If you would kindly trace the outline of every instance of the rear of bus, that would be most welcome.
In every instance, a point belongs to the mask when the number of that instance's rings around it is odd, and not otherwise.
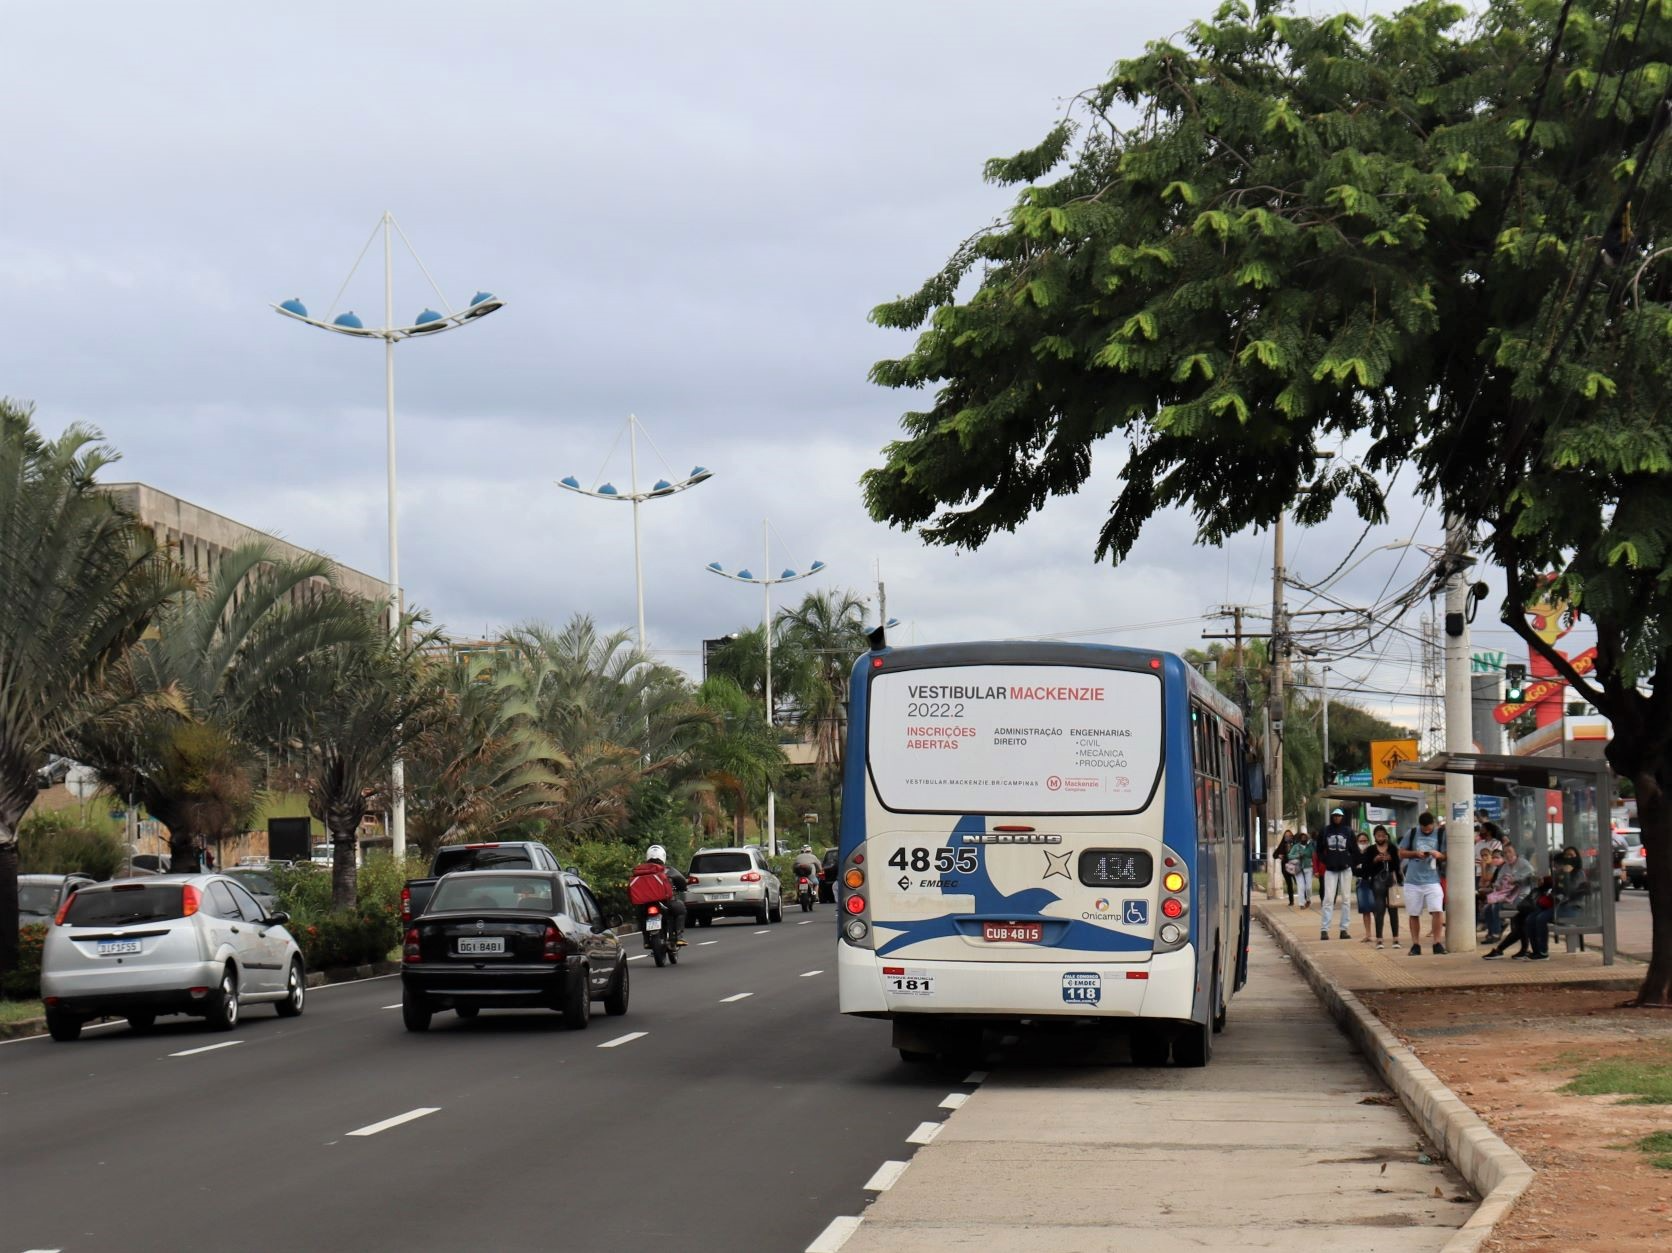
[[[1177,657],[1149,651],[1074,644],[992,643],[885,649],[861,657],[853,673],[840,852],[839,984],[841,1012],[893,1020],[896,1046],[907,1056],[949,1051],[989,1024],[1053,1016],[1206,1023],[1209,1012],[1198,918],[1204,906],[1217,913],[1217,884],[1197,884],[1187,668]]]

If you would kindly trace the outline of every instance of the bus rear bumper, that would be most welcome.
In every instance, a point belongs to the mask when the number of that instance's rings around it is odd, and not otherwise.
[[[873,952],[838,941],[839,1009],[844,1013],[879,1017],[902,1015],[957,1015],[997,1020],[1058,1016],[1190,1020],[1194,1009],[1198,963],[1193,945],[1140,962],[987,962],[878,958]],[[901,970],[918,983],[918,991],[896,992],[884,970]]]

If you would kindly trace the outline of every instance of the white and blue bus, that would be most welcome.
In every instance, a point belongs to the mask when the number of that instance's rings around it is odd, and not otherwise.
[[[839,853],[839,994],[842,1013],[892,1021],[895,1046],[908,1061],[970,1052],[986,1027],[1056,1016],[1116,1021],[1130,1028],[1133,1058],[1141,1064],[1206,1065],[1232,995],[1247,979],[1250,799],[1242,713],[1177,655],[1137,649],[1051,642],[1003,642],[888,648],[877,638],[853,671]]]

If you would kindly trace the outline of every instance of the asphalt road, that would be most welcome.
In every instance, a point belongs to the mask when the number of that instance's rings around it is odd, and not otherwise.
[[[944,1075],[903,1066],[889,1046],[888,1025],[839,1017],[835,1009],[833,914],[824,906],[803,926],[798,910],[770,929],[735,921],[689,932],[692,947],[676,969],[633,960],[631,1006],[625,1018],[596,1017],[586,1032],[563,1031],[557,1014],[487,1011],[474,1023],[441,1013],[428,1034],[407,1034],[400,1022],[398,977],[312,990],[302,1018],[281,1021],[269,1007],[249,1007],[235,1032],[215,1034],[191,1019],[166,1019],[147,1037],[120,1025],[90,1029],[73,1045],[37,1039],[0,1044],[0,1252],[127,1253],[260,1247],[288,1250],[767,1250],[804,1251],[835,1217],[863,1211],[866,1183],[884,1161],[909,1158],[918,1126],[945,1118],[942,1099],[964,1089]]]

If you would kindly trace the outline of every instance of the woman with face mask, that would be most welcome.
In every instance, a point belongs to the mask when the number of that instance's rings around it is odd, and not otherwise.
[[[1355,873],[1358,877],[1360,907],[1363,912],[1367,889],[1370,909],[1364,913],[1366,933],[1365,942],[1369,941],[1370,920],[1374,917],[1376,948],[1383,948],[1383,926],[1385,918],[1391,928],[1391,941],[1394,947],[1398,947],[1398,909],[1389,905],[1388,895],[1393,886],[1398,883],[1400,870],[1398,854],[1386,826],[1378,825],[1373,829],[1372,838],[1360,843]]]

